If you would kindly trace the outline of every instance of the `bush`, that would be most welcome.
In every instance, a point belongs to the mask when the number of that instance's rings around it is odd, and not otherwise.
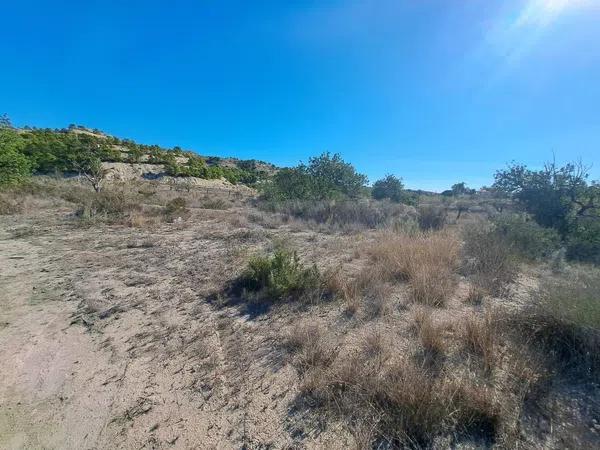
[[[467,274],[472,276],[472,280],[476,287],[480,288],[493,295],[500,295],[504,294],[509,284],[515,280],[518,271],[513,245],[492,226],[479,225],[469,227],[464,230],[464,244],[463,248],[464,268]]]
[[[18,213],[22,210],[22,205],[17,201],[4,193],[0,193],[0,215],[10,215]]]
[[[600,373],[600,355],[597,350],[600,346],[600,271],[587,268],[583,270],[575,270],[561,278],[542,280],[533,305],[513,317],[510,326],[521,332],[526,340],[531,342],[547,360],[552,371],[576,371],[579,375],[592,376],[597,380]]]
[[[80,205],[75,214],[83,220],[88,220],[97,218],[115,220],[123,218],[129,212],[135,209],[136,205],[129,201],[123,192],[106,190],[105,191],[95,192],[86,191],[86,194],[80,193],[75,197],[70,198],[71,201],[75,201]]]
[[[567,238],[567,257],[572,260],[587,262],[600,265],[600,219],[591,217],[590,218],[580,219],[573,225],[572,230]]]
[[[170,217],[172,217],[185,214],[187,211],[187,203],[185,199],[181,197],[177,197],[166,203],[165,209],[165,214]]]
[[[260,298],[273,301],[302,297],[317,291],[321,284],[321,278],[317,266],[304,267],[295,252],[284,249],[277,249],[272,256],[257,256],[250,260],[247,268],[241,276],[241,287],[253,292],[258,293]]]
[[[559,233],[554,229],[542,227],[532,220],[527,220],[527,217],[522,215],[501,215],[494,220],[495,229],[498,234],[503,237],[516,253],[523,258],[533,260],[549,256],[559,249],[561,241]]]
[[[415,228],[414,208],[388,202],[378,202],[363,200],[311,201],[291,200],[289,201],[275,201],[263,202],[259,206],[267,211],[283,213],[304,220],[313,221],[317,223],[337,226],[343,228],[380,228],[388,226]]]
[[[455,276],[454,272],[458,263],[459,243],[454,236],[444,233],[410,235],[402,233],[398,234],[386,232],[380,235],[377,241],[369,250],[372,262],[371,271],[377,271],[380,278],[384,280],[403,280],[408,281],[412,301],[434,306],[441,306],[454,291],[455,285]],[[373,273],[370,278],[378,278]]]
[[[423,230],[440,230],[445,226],[447,217],[447,211],[445,207],[434,205],[423,205],[418,208],[418,219],[419,227]]]
[[[30,159],[22,153],[24,143],[22,138],[13,130],[4,128],[0,128],[0,187],[5,186],[18,184],[25,180],[32,173],[32,164]]]

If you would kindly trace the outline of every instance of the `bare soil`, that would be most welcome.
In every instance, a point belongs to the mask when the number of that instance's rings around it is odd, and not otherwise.
[[[214,295],[236,276],[250,254],[290,231],[288,227],[271,229],[245,221],[246,211],[236,208],[222,211],[199,209],[183,223],[168,223],[142,230],[123,226],[96,224],[90,227],[78,227],[70,216],[72,207],[43,209],[16,216],[0,216],[0,381],[0,448],[16,449],[177,448],[281,448],[291,446],[301,434],[304,447],[344,447],[343,433],[302,429],[300,420],[293,419],[304,412],[294,410],[297,381],[295,370],[286,362],[279,341],[281,329],[295,319],[284,308],[257,316]],[[314,240],[313,233],[303,231],[297,239]],[[338,237],[330,237],[336,250]],[[328,245],[319,245],[321,254]]]

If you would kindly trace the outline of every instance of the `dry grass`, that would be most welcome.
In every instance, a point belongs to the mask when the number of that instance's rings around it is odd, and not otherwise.
[[[481,358],[486,373],[490,373],[496,365],[498,356],[497,341],[499,332],[494,312],[487,311],[482,318],[472,315],[467,318],[461,326],[462,334],[466,350],[472,354]]]
[[[437,324],[433,319],[431,311],[424,308],[417,308],[414,313],[414,320],[416,332],[424,352],[425,361],[430,363],[438,361],[444,354],[447,348],[447,338],[445,334],[445,327],[441,324]]]
[[[0,193],[0,215],[8,215],[15,214],[21,212],[22,208],[22,204],[13,196],[6,193]]]
[[[483,302],[486,294],[486,291],[480,287],[476,285],[470,285],[465,300],[466,303],[474,306],[479,305]]]
[[[501,296],[506,294],[508,286],[514,282],[518,273],[518,266],[513,249],[510,243],[500,235],[489,225],[474,225],[465,229],[464,234],[465,242],[463,248],[463,269],[471,278],[474,285],[481,290],[495,296]]]
[[[347,421],[355,431],[356,424],[361,424],[359,431],[369,430],[367,434],[360,433],[364,444],[368,441],[367,449],[377,442],[387,448],[429,447],[436,436],[445,433],[480,432],[485,434],[487,439],[493,440],[499,419],[492,391],[447,375],[437,376],[422,366],[415,364],[408,356],[400,356],[392,359],[386,356],[393,353],[376,334],[368,338],[360,353],[349,353],[337,358],[320,377],[313,374],[304,386],[305,392],[313,401]]]
[[[590,377],[600,382],[600,355],[597,350],[600,346],[600,271],[588,267],[581,269],[573,269],[562,278],[541,279],[539,291],[534,295],[534,302],[528,305],[525,309],[507,317],[507,327],[512,331],[517,333],[516,340],[541,353],[551,373],[573,373],[580,377]]]
[[[370,257],[374,266],[371,270],[378,271],[378,279],[389,280],[402,280],[408,282],[412,301],[433,306],[442,306],[455,289],[455,277],[454,272],[458,264],[458,258],[460,245],[455,236],[448,232],[408,234],[402,233],[383,232],[379,234],[376,242],[369,250]]]
[[[337,350],[330,335],[326,333],[325,327],[318,323],[301,322],[297,324],[290,329],[285,337],[284,342],[288,350],[295,354],[295,365],[301,373],[320,368],[322,369],[328,367],[337,354]]]

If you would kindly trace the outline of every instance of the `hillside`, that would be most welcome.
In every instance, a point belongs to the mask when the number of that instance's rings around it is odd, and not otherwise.
[[[66,129],[38,129],[27,127],[19,129],[4,128],[4,133],[12,133],[22,148],[22,153],[30,159],[33,171],[38,174],[68,173],[77,171],[77,162],[83,157],[94,156],[110,168],[114,178],[123,178],[130,179],[135,173],[142,177],[157,178],[169,177],[184,178],[221,179],[233,184],[253,185],[273,175],[278,170],[273,164],[255,160],[241,160],[234,158],[224,158],[212,156],[204,156],[192,151],[185,151],[177,147],[167,149],[154,145],[143,145],[128,139],[120,139],[98,130],[72,125]],[[123,164],[138,165],[128,167]]]

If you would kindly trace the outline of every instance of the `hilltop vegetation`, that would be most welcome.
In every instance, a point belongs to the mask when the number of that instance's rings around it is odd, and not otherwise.
[[[66,129],[36,129],[32,128],[14,129],[6,116],[0,126],[0,184],[13,184],[32,174],[50,174],[76,172],[81,172],[102,162],[146,163],[164,165],[166,174],[175,177],[194,177],[206,179],[216,179],[223,178],[233,184],[254,185],[264,179],[275,169],[272,165],[254,160],[227,160],[215,157],[204,158],[194,152],[184,151],[177,147],[165,149],[155,145],[145,145],[107,135],[97,130],[90,130],[84,127],[72,125]]]

